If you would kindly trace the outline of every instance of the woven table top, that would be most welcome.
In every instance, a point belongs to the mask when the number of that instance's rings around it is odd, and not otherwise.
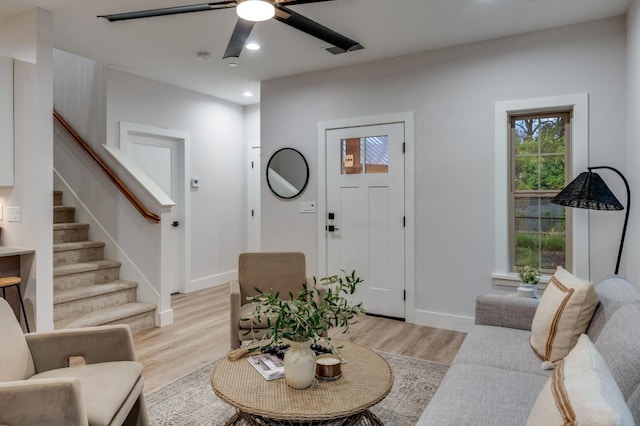
[[[393,373],[387,361],[374,351],[353,343],[337,342],[338,346],[345,345],[340,354],[347,361],[342,366],[342,377],[334,381],[315,380],[309,388],[300,390],[289,387],[285,382],[284,378],[270,381],[265,380],[244,357],[237,361],[230,361],[226,358],[220,360],[210,376],[214,392],[222,399],[243,412],[254,415],[283,420],[328,420],[344,418],[364,411],[382,400],[390,392],[393,382]]]

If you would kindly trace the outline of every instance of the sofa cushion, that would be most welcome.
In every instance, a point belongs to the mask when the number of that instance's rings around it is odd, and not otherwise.
[[[80,381],[80,387],[83,401],[86,408],[89,425],[109,425],[116,414],[140,379],[143,367],[140,363],[132,361],[117,361],[77,366],[52,370],[33,375],[30,379],[43,378],[59,378],[63,377],[76,378]]]
[[[466,426],[524,425],[537,395],[549,378],[541,375],[510,371],[498,368],[467,364],[454,364],[449,369],[433,397],[418,421],[417,425],[444,426]]]
[[[620,308],[611,316],[593,344],[606,361],[612,374],[626,400],[630,397],[640,384],[640,337],[640,303],[631,303]]]
[[[531,345],[542,361],[555,362],[565,357],[576,343],[580,335],[586,331],[598,301],[596,291],[591,283],[585,283],[561,267],[558,267],[548,284],[544,292],[532,322]]]
[[[585,333],[579,339],[576,345],[564,360],[560,361],[553,374],[541,391],[536,400],[527,421],[527,426],[548,425],[596,425],[600,426],[615,425],[635,425],[634,420],[616,383],[608,368],[607,364],[591,342]]]
[[[455,357],[453,363],[460,363],[475,364],[540,375],[550,376],[550,371],[540,369],[539,359],[531,349],[529,341],[530,331],[503,327],[476,325],[470,330]]]
[[[271,324],[273,324],[278,315],[262,315],[258,318],[253,316],[255,308],[257,304],[252,302],[251,303],[247,303],[241,306],[240,311],[240,329],[244,330],[259,329],[263,329],[268,327],[267,320],[270,316],[271,320]]]
[[[587,332],[591,340],[595,343],[600,333],[608,321],[615,313],[620,308],[631,303],[640,303],[640,292],[637,287],[625,279],[619,276],[611,276],[595,285],[596,290],[599,302],[597,306]]]

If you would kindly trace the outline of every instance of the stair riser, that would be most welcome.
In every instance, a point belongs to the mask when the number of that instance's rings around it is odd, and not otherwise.
[[[53,216],[53,222],[56,223],[73,223],[75,220],[75,211],[71,210],[58,210],[54,209]]]
[[[155,311],[150,311],[150,312],[123,319],[119,321],[108,323],[111,324],[125,324],[129,325],[132,333],[136,333],[154,328],[155,326]]]
[[[80,287],[80,286],[87,285],[105,283],[119,279],[119,267],[114,267],[112,268],[108,268],[85,272],[54,277],[54,290],[63,290]]]
[[[62,204],[62,197],[63,193],[60,191],[54,191],[53,196],[53,205],[56,206],[61,206]]]
[[[88,225],[87,227],[79,228],[58,230],[54,230],[53,235],[53,243],[56,244],[74,242],[86,241],[90,238],[88,236],[89,232]]]
[[[155,328],[155,311],[151,311],[140,314],[123,318],[118,320],[105,323],[100,325],[127,324],[131,328],[132,333],[136,333],[150,329]],[[54,329],[60,329],[60,328],[54,321]]]
[[[74,250],[69,250],[58,252],[54,252],[53,261],[54,266],[86,262],[103,259],[104,253],[103,247],[93,247],[89,248],[85,248]]]
[[[136,289],[130,289],[111,293],[58,304],[54,305],[54,321],[57,321],[71,318],[75,318],[92,312],[121,304],[128,303],[136,301]]]

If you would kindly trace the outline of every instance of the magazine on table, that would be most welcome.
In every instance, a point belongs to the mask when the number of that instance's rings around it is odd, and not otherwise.
[[[272,380],[284,377],[284,361],[272,354],[257,354],[248,358],[249,363],[267,380]]]

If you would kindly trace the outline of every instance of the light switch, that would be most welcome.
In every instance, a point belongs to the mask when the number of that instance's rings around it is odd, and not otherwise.
[[[300,202],[299,203],[299,212],[302,213],[316,213],[316,202],[314,201],[302,201]]]
[[[21,208],[19,207],[7,207],[7,220],[10,222],[21,222]]]

